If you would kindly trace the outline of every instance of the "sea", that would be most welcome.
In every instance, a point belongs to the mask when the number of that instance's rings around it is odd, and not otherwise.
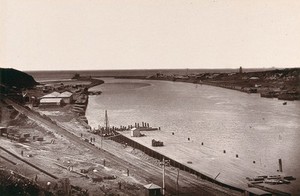
[[[174,74],[195,73],[201,73],[208,70],[183,70],[127,70],[119,71],[72,71],[47,73],[41,72],[30,73],[38,80],[53,79],[66,79],[71,77],[76,73],[98,77],[104,80],[104,84],[92,88],[91,90],[99,90],[103,93],[98,96],[90,96],[86,116],[91,127],[104,126],[104,111],[108,111],[110,126],[116,126],[133,124],[137,122],[147,122],[155,127],[159,127],[166,132],[173,132],[177,135],[188,136],[197,141],[205,141],[205,145],[215,151],[221,151],[225,149],[229,152],[240,155],[244,161],[250,162],[254,161],[267,171],[274,171],[274,174],[278,174],[279,164],[279,159],[282,160],[284,174],[300,178],[300,149],[299,145],[300,137],[300,101],[288,101],[284,106],[282,100],[267,98],[262,98],[257,94],[249,94],[222,88],[204,85],[179,82],[147,80],[129,79],[117,79],[108,76],[152,75],[156,73]],[[300,190],[299,179],[297,181],[299,189],[294,183],[292,192],[298,194]],[[222,70],[209,70],[214,73]],[[226,70],[230,72],[235,70]]]
[[[169,75],[171,74],[176,75],[176,74],[181,75],[193,74],[202,73],[229,73],[238,72],[240,69],[130,69],[125,70],[65,70],[43,71],[24,71],[33,76],[35,80],[40,81],[60,79],[69,79],[73,77],[77,73],[83,76],[101,77],[124,76],[149,76],[157,74],[157,73]],[[268,70],[272,70],[275,68],[259,68],[255,69],[242,69],[247,72],[251,72]]]

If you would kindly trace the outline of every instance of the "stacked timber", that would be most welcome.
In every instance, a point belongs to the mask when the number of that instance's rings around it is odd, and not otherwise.
[[[9,139],[22,143],[26,141],[26,138],[21,136],[20,134],[6,133],[2,133],[2,136],[4,136],[8,138]]]
[[[276,184],[289,184],[290,182],[291,181],[297,179],[292,176],[285,176],[283,177],[279,175],[268,176],[264,175],[266,176],[259,176],[252,178],[247,177],[246,179],[252,183],[250,184],[258,184],[263,183],[275,185]]]
[[[152,141],[152,146],[155,147],[163,146],[163,142],[154,140],[153,138]]]
[[[80,121],[82,121],[86,123],[87,125],[88,123],[88,121],[86,117],[84,116],[79,116],[78,119]]]

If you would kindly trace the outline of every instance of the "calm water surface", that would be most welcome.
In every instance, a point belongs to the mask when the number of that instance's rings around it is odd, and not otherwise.
[[[275,99],[260,98],[258,94],[248,94],[226,89],[216,87],[186,83],[163,81],[129,80],[121,79],[104,78],[105,84],[93,88],[92,90],[101,90],[103,93],[99,96],[90,96],[89,104],[87,110],[87,117],[91,126],[96,127],[99,125],[104,125],[104,111],[108,109],[109,121],[111,126],[127,125],[145,121],[156,127],[161,126],[163,131],[174,132],[183,136],[189,135],[193,140],[204,141],[206,145],[214,150],[221,150],[225,149],[229,152],[240,154],[246,160],[250,161],[254,160],[267,170],[272,170],[276,171],[278,168],[278,159],[282,158],[284,171],[299,178],[300,158],[300,150],[299,146],[300,136],[300,101],[288,101],[288,105],[282,105],[283,101]]]

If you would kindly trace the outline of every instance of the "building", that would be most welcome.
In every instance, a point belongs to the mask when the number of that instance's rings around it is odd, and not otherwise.
[[[48,107],[50,106],[59,107],[63,105],[63,99],[61,98],[44,98],[40,100],[40,105],[38,106],[43,107]]]
[[[73,100],[73,93],[69,92],[70,91],[66,91],[62,93],[60,93],[55,91],[51,93],[43,96],[40,99],[40,105],[45,106],[62,106],[64,104],[68,104],[72,102]]]
[[[53,90],[54,89],[54,85],[52,84],[47,84],[43,86],[43,92],[46,93]]]
[[[252,188],[247,188],[245,191],[245,196],[271,196],[273,195],[269,192],[267,192],[263,190],[257,188],[251,187]]]
[[[3,133],[7,134],[7,127],[0,127],[0,136],[4,135],[3,134]]]
[[[243,72],[243,70],[241,66],[240,65],[239,72],[241,75]]]
[[[57,98],[60,94],[61,93],[55,91],[51,93],[43,96],[42,95],[41,99],[48,98]]]
[[[30,103],[31,101],[31,97],[27,92],[23,92],[22,94],[23,98],[23,101],[26,103]]]
[[[131,129],[131,137],[140,137],[141,136],[140,129],[135,127]]]
[[[64,103],[66,103],[67,104],[72,102],[73,100],[73,93],[69,92],[70,91],[66,91],[62,93],[61,93],[58,97],[63,99]]]
[[[160,193],[161,187],[155,184],[151,183],[152,184],[144,185],[145,191],[145,196],[161,196],[161,191]]]

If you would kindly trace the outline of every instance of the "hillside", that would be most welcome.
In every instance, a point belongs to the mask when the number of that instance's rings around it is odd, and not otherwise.
[[[0,68],[0,85],[3,86],[21,88],[30,88],[38,84],[31,75],[28,74],[11,68]]]

